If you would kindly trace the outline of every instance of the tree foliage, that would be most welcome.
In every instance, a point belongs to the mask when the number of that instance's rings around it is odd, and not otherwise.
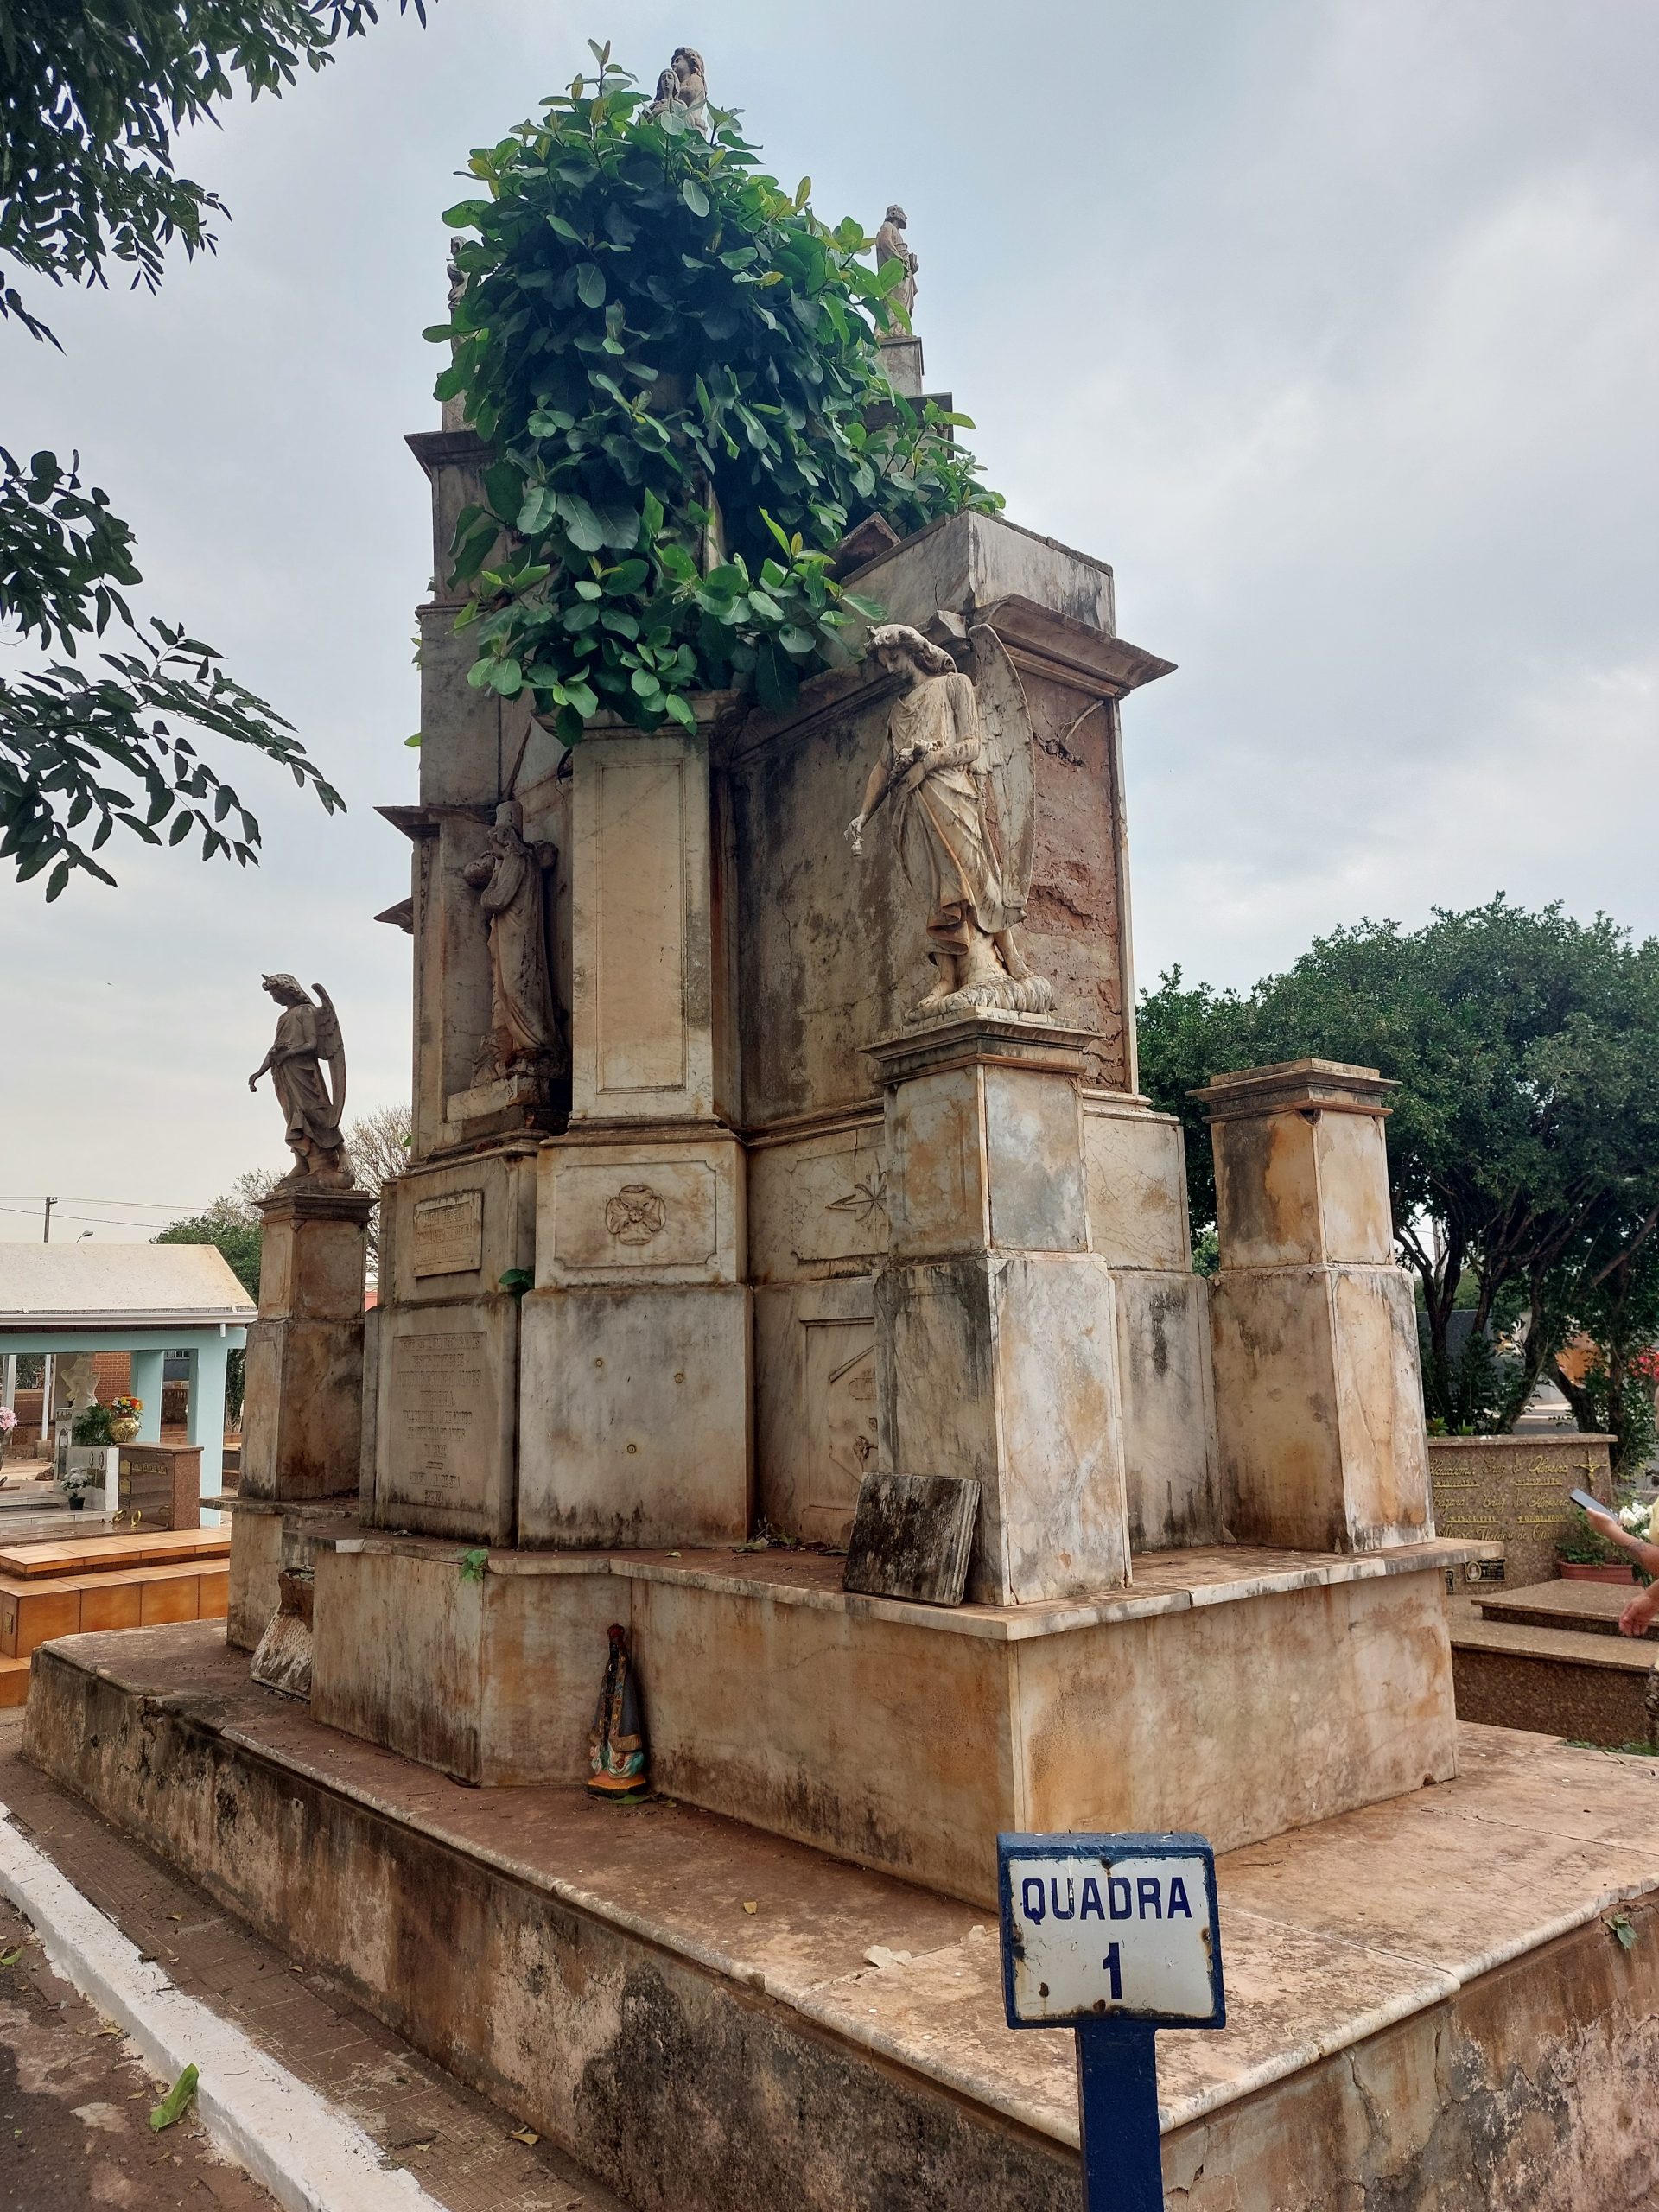
[[[50,868],[45,895],[55,899],[77,868],[109,885],[115,878],[94,856],[118,828],[150,844],[181,842],[199,834],[203,860],[225,853],[247,865],[260,839],[258,822],[177,724],[252,746],[313,788],[330,812],[344,804],[307,756],[289,724],[229,675],[214,649],[156,619],[140,627],[124,594],[138,578],[130,533],[101,491],[87,487],[49,451],[35,454],[26,469],[0,448],[0,617],[59,659],[0,681],[0,856],[13,860],[20,882]],[[75,658],[88,636],[104,636],[113,620],[126,641],[88,667]]]
[[[542,117],[470,159],[486,194],[450,209],[459,283],[449,321],[427,334],[454,349],[437,385],[493,450],[482,503],[462,512],[454,538],[456,575],[474,588],[460,620],[476,632],[473,683],[510,697],[526,692],[569,743],[602,708],[649,728],[670,716],[689,726],[692,690],[741,684],[774,709],[791,700],[802,672],[849,657],[841,634],[851,620],[879,612],[842,595],[830,556],[851,524],[879,513],[901,535],[965,506],[1000,507],[949,434],[963,419],[894,396],[883,370],[877,334],[894,327],[898,264],[875,271],[858,222],[828,228],[810,210],[809,179],[791,194],[765,173],[731,114],[715,109],[707,140],[675,109],[656,116],[601,48],[598,74],[543,102]]]
[[[1395,1230],[1402,1258],[1417,1276],[1425,1317],[1425,1390],[1429,1413],[1452,1428],[1508,1428],[1578,1329],[1621,1343],[1626,1361],[1652,1339],[1659,1313],[1647,1288],[1659,1217],[1659,940],[1637,944],[1605,916],[1581,925],[1554,906],[1531,913],[1502,898],[1465,913],[1442,912],[1415,933],[1370,921],[1319,940],[1288,970],[1242,995],[1185,986],[1177,970],[1144,999],[1140,1029],[1143,1085],[1185,1124],[1195,1224],[1214,1220],[1214,1185],[1202,1114],[1186,1093],[1214,1071],[1311,1055],[1374,1067],[1401,1084],[1386,1129]],[[1449,1323],[1461,1293],[1472,1307],[1471,1339],[1459,1357],[1448,1348]],[[1491,1359],[1490,1332],[1513,1326],[1518,1354],[1504,1366]]]
[[[26,467],[0,450],[0,632],[62,658],[0,682],[0,856],[14,861],[20,880],[47,873],[46,898],[56,899],[76,870],[111,884],[110,871],[92,857],[118,828],[151,844],[200,837],[201,856],[255,860],[258,823],[178,725],[244,745],[286,767],[331,810],[341,804],[280,716],[226,673],[217,653],[176,625],[134,620],[125,593],[140,582],[130,532],[103,492],[83,483],[78,460],[37,453]],[[255,98],[290,86],[301,67],[321,68],[339,39],[362,32],[377,17],[373,0],[0,0],[0,252],[14,268],[55,283],[105,283],[111,264],[131,269],[134,283],[156,289],[168,245],[211,251],[217,195],[175,170],[173,143],[180,128],[208,118],[239,83]],[[0,311],[37,340],[57,340],[12,282],[0,283]],[[85,666],[82,649],[112,628],[116,645]]]
[[[55,283],[104,282],[111,261],[131,268],[134,283],[156,289],[168,245],[176,238],[191,255],[215,244],[207,221],[223,207],[216,194],[175,171],[173,140],[181,127],[208,118],[240,81],[253,98],[291,87],[302,66],[320,69],[341,36],[359,35],[377,17],[371,0],[3,0],[0,24],[0,251],[22,268]],[[10,285],[0,292],[0,315],[16,315],[35,336],[51,335]],[[414,0],[423,22],[425,0]]]

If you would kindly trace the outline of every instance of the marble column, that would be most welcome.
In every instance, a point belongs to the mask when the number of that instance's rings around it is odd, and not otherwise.
[[[1391,1084],[1371,1069],[1304,1059],[1217,1077],[1195,1095],[1208,1106],[1217,1169],[1219,1266],[1211,1298],[1217,1416],[1230,1526],[1242,1541],[1327,1552],[1360,1552],[1427,1539],[1433,1529],[1414,1303],[1408,1276],[1395,1263],[1383,1127]]]
[[[188,1422],[188,1443],[201,1447],[200,1494],[204,1497],[218,1496],[221,1492],[223,1475],[223,1447],[228,1346],[223,1340],[204,1343],[190,1350]]]
[[[130,1353],[130,1393],[141,1400],[143,1405],[137,1441],[147,1444],[160,1443],[161,1435],[165,1356],[164,1351],[144,1350]]]
[[[884,1459],[890,1472],[976,1479],[981,1485],[980,1524],[967,1587],[971,1599],[1001,1605],[1091,1594],[1127,1584],[1129,1567],[1114,1286],[1109,1265],[1091,1246],[1084,1161],[1081,1090],[1089,1033],[1039,1020],[989,1013],[916,1028],[870,1047],[884,1089],[890,1247],[874,1285],[877,1387]]]

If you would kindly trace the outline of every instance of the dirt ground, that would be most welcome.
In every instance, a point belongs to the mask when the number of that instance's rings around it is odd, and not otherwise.
[[[0,2212],[105,2212],[105,2207],[152,2212],[183,2206],[197,2212],[273,2212],[273,2200],[238,2170],[216,2159],[193,2110],[169,2130],[152,2132],[148,2118],[161,2093],[139,2067],[124,2056],[122,2041],[48,1964],[25,1920],[0,1902]]]

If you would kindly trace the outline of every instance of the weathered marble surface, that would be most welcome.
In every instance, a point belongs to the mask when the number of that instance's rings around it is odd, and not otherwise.
[[[611,1544],[694,1544],[741,1540],[747,1535],[751,1499],[751,1291],[740,1282],[537,1288],[524,1301],[522,1361],[524,1415],[519,1446],[518,1527],[524,1543],[570,1548]]]
[[[1215,1396],[1228,1523],[1243,1540],[1357,1550],[1414,1541],[1433,1529],[1414,1307],[1409,1280],[1393,1262],[1382,1120],[1389,1085],[1371,1071],[1310,1059],[1217,1077],[1198,1096],[1210,1106],[1217,1170],[1219,1270],[1211,1290]]]
[[[1183,1142],[1177,1118],[1154,1112],[1144,1102],[1122,1095],[1086,1090],[1082,1093],[1083,1136],[1091,1246],[1116,1269],[1145,1268],[1185,1274],[1191,1268],[1191,1243]]]
[[[572,880],[573,1117],[576,1122],[710,1118],[717,1110],[715,1036],[716,972],[707,735],[675,730],[672,734],[591,733],[575,753],[569,871]]]
[[[501,1793],[467,1789],[321,1726],[302,1709],[253,1691],[204,1624],[59,1643],[41,1656],[28,1728],[29,1755],[306,1962],[346,1976],[372,2007],[526,2123],[609,2171],[644,2197],[666,2168],[686,2177],[687,2212],[766,2212],[781,2200],[832,2212],[863,2187],[894,2212],[930,2212],[944,2194],[964,2212],[1070,2212],[1077,2202],[1075,2069],[1069,2035],[1006,2032],[992,1916],[683,1805],[598,1821],[576,1789]],[[1160,2037],[1166,2193],[1185,2212],[1322,2212],[1364,2195],[1452,2212],[1563,2212],[1648,2202],[1659,2185],[1645,2092],[1659,2055],[1659,1796],[1650,1766],[1499,1731],[1462,1730],[1459,1779],[1224,1857],[1218,1868],[1230,2006],[1226,2031]],[[1626,1952],[1601,1923],[1624,1910],[1638,1939]],[[431,1898],[446,1899],[446,1943],[431,1943]]]
[[[259,1319],[249,1325],[240,1482],[246,1497],[294,1500],[345,1494],[355,1490],[360,1449],[366,1226],[372,1199],[367,1192],[279,1189],[260,1206],[264,1218]]]

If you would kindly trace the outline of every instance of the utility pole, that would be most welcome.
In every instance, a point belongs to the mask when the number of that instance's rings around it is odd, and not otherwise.
[[[52,1210],[58,1202],[57,1197],[48,1196],[44,1198],[44,1219],[43,1243],[49,1243],[50,1240]]]

